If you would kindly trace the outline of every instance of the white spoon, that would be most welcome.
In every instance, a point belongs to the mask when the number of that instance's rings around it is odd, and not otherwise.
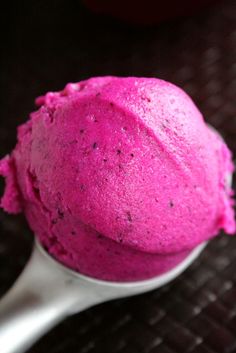
[[[204,243],[195,248],[181,263],[167,273],[158,276],[152,279],[136,282],[121,283],[97,280],[80,274],[65,267],[49,256],[36,240],[32,256],[22,273],[14,285],[10,290],[3,298],[0,303],[0,353],[21,353],[25,351],[44,334],[62,320],[71,315],[84,310],[94,305],[114,299],[126,297],[143,293],[162,286],[175,278],[185,270],[198,256],[207,244]]]

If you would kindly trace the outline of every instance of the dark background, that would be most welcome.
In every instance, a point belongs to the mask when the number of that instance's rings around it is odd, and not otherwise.
[[[74,82],[95,75],[150,76],[157,77],[172,81],[187,91],[197,104],[208,122],[218,129],[236,156],[236,1],[224,1],[188,17],[173,19],[155,26],[136,26],[93,14],[77,2],[59,1],[22,1],[1,10],[1,23],[3,27],[1,43],[0,90],[0,158],[13,149],[16,139],[16,126],[23,123],[34,108],[34,98],[49,90],[61,90],[67,82]],[[37,353],[180,353],[191,352],[195,353],[236,352],[236,238],[222,235],[210,243],[197,261],[177,280],[159,290],[135,298],[107,303],[70,318],[42,339],[30,352]],[[32,235],[23,218],[10,216],[0,212],[0,297],[9,288],[27,261],[32,247]],[[4,184],[1,179],[1,191]]]

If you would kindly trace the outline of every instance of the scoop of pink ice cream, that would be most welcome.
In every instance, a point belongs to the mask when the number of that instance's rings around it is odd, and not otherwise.
[[[30,115],[30,120],[19,128],[17,145],[13,152],[1,162],[0,171],[6,178],[6,188],[1,205],[6,211],[14,213],[23,210],[32,229],[48,252],[61,262],[82,273],[101,279],[123,281],[148,278],[167,271],[184,259],[195,246],[216,235],[223,228],[228,234],[236,231],[231,197],[232,191],[227,184],[227,179],[233,170],[230,151],[218,134],[208,127],[191,99],[179,88],[165,81],[149,78],[127,78],[105,77],[91,79],[74,84],[68,84],[63,91],[48,94],[35,100],[40,109]]]

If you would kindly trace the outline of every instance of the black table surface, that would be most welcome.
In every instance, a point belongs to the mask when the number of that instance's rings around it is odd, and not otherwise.
[[[34,108],[34,98],[47,91],[62,89],[67,82],[74,82],[92,76],[109,74],[123,76],[153,76],[172,81],[187,91],[197,104],[208,122],[219,130],[236,155],[236,1],[224,1],[211,8],[187,18],[173,20],[154,27],[136,27],[101,17],[91,13],[77,2],[55,1],[20,2],[1,13],[5,40],[1,42],[2,58],[0,81],[1,85],[0,124],[0,158],[12,149],[16,140],[16,126],[25,121],[28,115]],[[209,244],[204,252],[186,272],[170,284],[160,289],[141,296],[100,305],[68,319],[44,337],[31,349],[30,353],[186,353],[236,352],[236,238],[222,234]],[[28,260],[32,248],[33,236],[22,216],[13,217],[0,211],[0,297],[7,291]],[[1,191],[4,184],[1,179]]]

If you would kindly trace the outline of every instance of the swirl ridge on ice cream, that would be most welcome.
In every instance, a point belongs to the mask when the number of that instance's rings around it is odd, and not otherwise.
[[[39,109],[31,114],[30,119],[18,129],[18,142],[14,151],[0,162],[0,172],[6,179],[6,188],[0,204],[9,213],[24,211],[31,228],[49,253],[64,264],[80,272],[100,279],[121,281],[146,279],[167,271],[184,259],[195,246],[217,235],[221,229],[230,234],[235,232],[232,192],[226,181],[233,172],[231,153],[220,136],[206,125],[201,114],[187,94],[173,84],[155,78],[139,78],[99,77],[66,86],[62,92],[50,92],[36,100]]]

